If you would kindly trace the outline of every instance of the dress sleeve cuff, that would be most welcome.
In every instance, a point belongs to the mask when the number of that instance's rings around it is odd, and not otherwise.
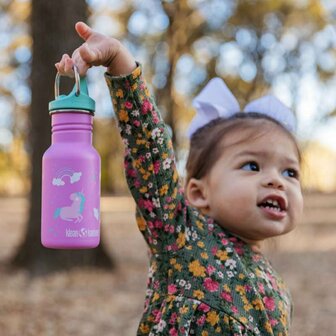
[[[129,74],[116,76],[109,74],[111,73],[105,72],[105,76],[106,80],[113,81],[111,82],[126,81],[133,81],[140,77],[142,73],[142,67],[140,63],[138,62],[136,62],[137,67]]]

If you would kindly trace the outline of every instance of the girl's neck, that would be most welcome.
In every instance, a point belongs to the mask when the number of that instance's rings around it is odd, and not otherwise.
[[[247,244],[248,244],[253,251],[257,253],[261,253],[262,241],[258,240],[252,240],[242,237],[238,235],[235,235],[239,238]]]
[[[240,235],[229,230],[225,229],[226,230],[232,235],[238,238],[249,246],[253,252],[260,253],[262,253],[262,245],[263,241],[261,240],[254,240],[246,238]]]

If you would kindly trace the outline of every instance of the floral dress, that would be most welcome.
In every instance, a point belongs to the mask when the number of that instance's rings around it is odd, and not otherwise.
[[[119,123],[119,127],[125,147],[125,171],[129,187],[137,205],[137,224],[150,249],[150,267],[143,315],[136,335],[196,335],[205,336],[228,335],[236,336],[269,335],[285,336],[289,334],[291,307],[290,295],[284,283],[263,255],[252,250],[250,246],[218,225],[214,220],[201,214],[198,210],[188,205],[179,182],[171,138],[141,74],[141,68],[139,65],[132,74],[120,77],[105,76]]]

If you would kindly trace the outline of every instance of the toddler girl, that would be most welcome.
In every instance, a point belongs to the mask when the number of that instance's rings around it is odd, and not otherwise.
[[[241,114],[238,103],[220,79],[212,80],[196,99],[195,104],[198,112],[190,127],[190,153],[187,164],[187,177],[184,191],[180,185],[170,136],[142,77],[141,68],[119,41],[95,32],[83,23],[76,23],[76,31],[86,42],[73,52],[72,58],[65,54],[56,66],[60,74],[72,76],[72,68],[75,63],[83,76],[91,65],[103,65],[107,67],[106,78],[111,94],[125,148],[125,171],[130,190],[137,204],[137,223],[151,251],[150,265],[144,312],[136,334],[141,335],[264,335],[288,335],[291,315],[291,300],[287,287],[260,251],[260,243],[267,238],[277,236],[291,231],[302,213],[302,197],[299,179],[300,153],[290,130],[293,128],[293,117],[288,109],[273,97],[266,97],[251,103]]]

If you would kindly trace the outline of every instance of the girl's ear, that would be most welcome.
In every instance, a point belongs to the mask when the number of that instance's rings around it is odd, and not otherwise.
[[[209,208],[208,197],[207,193],[206,184],[204,180],[194,179],[196,178],[192,178],[187,182],[185,193],[188,200],[191,205],[197,208],[205,211]]]

